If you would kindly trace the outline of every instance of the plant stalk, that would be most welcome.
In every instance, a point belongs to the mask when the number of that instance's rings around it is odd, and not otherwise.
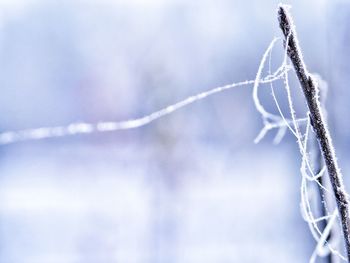
[[[317,84],[311,74],[307,71],[299,45],[295,29],[292,18],[288,10],[288,6],[283,5],[279,5],[278,10],[278,16],[279,24],[285,38],[284,44],[287,49],[288,55],[292,63],[299,81],[308,105],[311,124],[316,135],[323,158],[327,168],[336,202],[338,207],[348,260],[350,263],[350,236],[349,232],[350,228],[349,211],[349,203],[348,196],[345,189],[341,173],[337,161],[334,148],[321,108],[319,100],[319,92]]]

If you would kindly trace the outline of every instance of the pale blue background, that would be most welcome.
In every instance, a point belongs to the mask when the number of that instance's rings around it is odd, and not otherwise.
[[[300,194],[299,152],[294,139],[289,133],[278,147],[272,144],[273,131],[257,146],[252,142],[263,125],[251,98],[252,87],[245,86],[208,98],[144,127],[135,130],[26,142],[0,147],[0,263],[118,262],[132,263],[307,262],[316,244],[299,212]],[[262,55],[274,36],[280,36],[276,15],[278,1],[206,1],[162,1],[158,0],[90,1],[17,1],[0,1],[0,131],[69,124],[78,121],[90,122],[127,119],[142,116],[196,93],[216,86],[254,78]],[[349,145],[350,141],[349,68],[350,5],[344,1],[290,1],[306,62],[312,72],[318,72],[329,84],[328,108],[331,128],[348,190],[350,186]],[[305,111],[298,86],[294,84],[293,88],[299,117]],[[262,92],[262,100],[269,110],[276,111],[268,88]],[[281,61],[281,46],[272,59],[276,67]],[[285,99],[281,84],[275,85],[282,104]]]

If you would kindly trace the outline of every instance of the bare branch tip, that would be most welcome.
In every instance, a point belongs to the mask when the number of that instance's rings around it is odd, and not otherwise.
[[[285,36],[287,36],[289,34],[293,24],[291,16],[289,12],[289,11],[291,7],[290,5],[281,4],[281,2],[278,6],[278,19],[280,27],[281,28],[284,35]]]
[[[283,9],[284,12],[288,12],[291,8],[293,6],[286,4],[280,3],[279,2],[278,7],[279,12],[281,10],[282,11]]]

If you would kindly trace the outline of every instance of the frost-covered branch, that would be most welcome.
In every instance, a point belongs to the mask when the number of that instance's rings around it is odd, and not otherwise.
[[[329,206],[333,210],[336,206],[333,199],[323,188],[319,187],[319,200],[321,204],[319,208],[320,216],[328,216]],[[317,78],[319,86],[320,94],[320,102],[321,108],[324,114],[325,119],[327,120],[327,112],[325,106],[327,96],[328,86],[326,82],[319,76]],[[314,149],[315,159],[314,157],[315,169],[316,173],[318,173],[325,169],[323,158],[316,138],[311,143]],[[328,230],[328,236],[325,241],[329,242],[335,237],[339,236],[339,228],[335,226]],[[317,178],[318,184],[323,186],[326,188],[328,187],[329,183],[325,176],[321,176]],[[326,262],[331,263],[335,263],[334,256],[332,253],[325,254]],[[326,219],[322,223],[323,232],[325,232],[330,219]]]
[[[305,65],[299,45],[294,25],[288,10],[288,6],[283,5],[279,5],[278,12],[278,18],[281,29],[286,39],[284,43],[286,47],[288,55],[293,65],[301,86],[308,105],[310,121],[317,138],[328,172],[339,211],[341,220],[348,260],[350,261],[350,236],[349,232],[350,228],[349,213],[349,205],[348,196],[345,190],[341,172],[338,165],[333,144],[325,121],[320,107],[318,89],[316,81],[308,71]]]

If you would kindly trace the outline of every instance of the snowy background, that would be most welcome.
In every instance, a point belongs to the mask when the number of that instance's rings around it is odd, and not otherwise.
[[[307,226],[300,214],[300,156],[294,138],[288,134],[278,146],[272,145],[273,131],[259,144],[252,143],[263,125],[251,99],[252,86],[244,86],[212,96],[139,129],[17,143],[0,147],[0,263],[118,262],[127,263],[165,263],[292,262],[307,262],[315,246]],[[221,85],[254,78],[262,55],[274,36],[280,36],[276,15],[278,1],[242,1],[220,0],[216,1],[134,0],[102,1],[50,1],[0,0],[0,131],[70,124],[77,121],[118,121],[142,116],[194,94]],[[350,158],[349,79],[350,4],[345,1],[290,1],[305,59],[311,71],[319,73],[329,84],[328,113],[340,164],[349,190]],[[260,96],[268,109],[276,112],[268,85]],[[293,85],[299,117],[305,113],[298,85]],[[280,46],[273,55],[274,68],[282,61]],[[282,103],[285,99],[281,83],[276,83],[276,92]]]

